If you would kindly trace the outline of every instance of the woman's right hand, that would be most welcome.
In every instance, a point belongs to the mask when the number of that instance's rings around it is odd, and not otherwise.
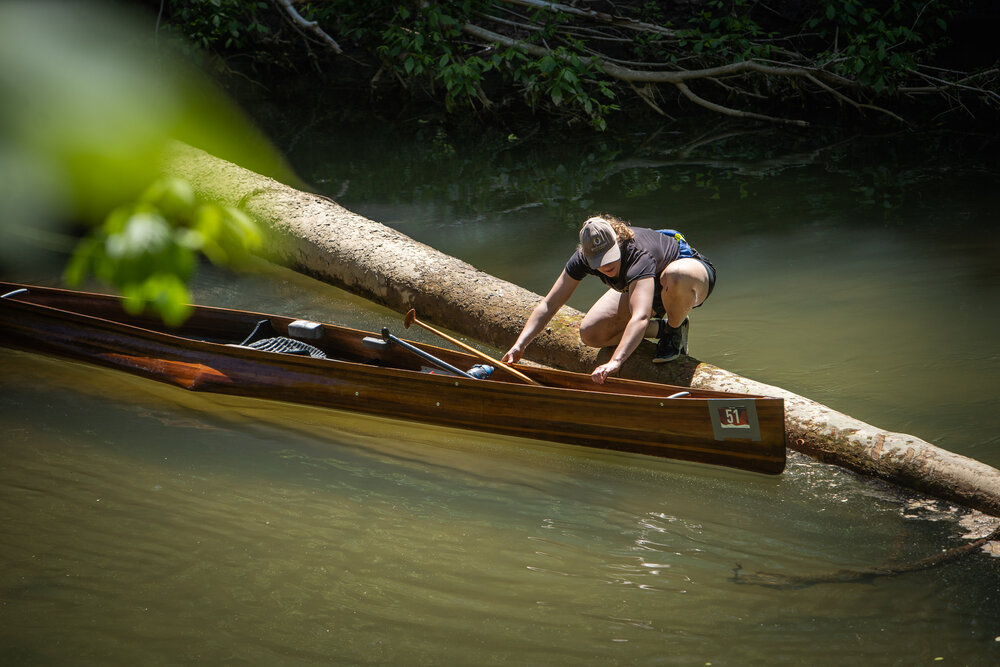
[[[505,363],[515,363],[521,359],[523,351],[519,345],[515,344],[504,355],[501,360]]]

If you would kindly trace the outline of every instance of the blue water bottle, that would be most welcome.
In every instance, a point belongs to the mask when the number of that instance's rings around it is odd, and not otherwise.
[[[485,364],[477,364],[466,372],[473,377],[479,379],[484,379],[490,377],[494,370],[493,366]]]

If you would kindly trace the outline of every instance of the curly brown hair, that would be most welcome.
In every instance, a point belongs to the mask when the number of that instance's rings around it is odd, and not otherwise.
[[[603,220],[610,224],[614,230],[619,240],[619,243],[634,239],[634,234],[628,222],[611,215],[601,213],[591,216],[585,220],[581,228],[591,220],[598,219]]]

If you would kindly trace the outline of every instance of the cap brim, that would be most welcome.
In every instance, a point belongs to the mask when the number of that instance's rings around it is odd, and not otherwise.
[[[606,252],[596,255],[585,255],[588,265],[593,269],[597,269],[600,267],[618,260],[621,258],[619,244],[615,243]]]

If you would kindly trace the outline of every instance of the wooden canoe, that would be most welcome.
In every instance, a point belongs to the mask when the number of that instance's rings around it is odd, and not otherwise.
[[[472,379],[439,370],[405,346],[411,346],[464,372],[482,361],[474,355],[411,341],[386,343],[386,337],[344,327],[246,311],[198,306],[182,326],[171,330],[152,314],[132,315],[124,310],[121,297],[0,281],[0,344],[111,367],[191,390],[240,395],[366,413],[445,426],[678,459],[771,474],[781,473],[785,464],[783,399],[711,391],[615,378],[597,386],[588,375],[519,365],[518,369],[542,386],[529,384],[498,369],[489,379]],[[241,345],[265,319],[277,337],[267,340],[299,341],[325,358],[263,350]]]

